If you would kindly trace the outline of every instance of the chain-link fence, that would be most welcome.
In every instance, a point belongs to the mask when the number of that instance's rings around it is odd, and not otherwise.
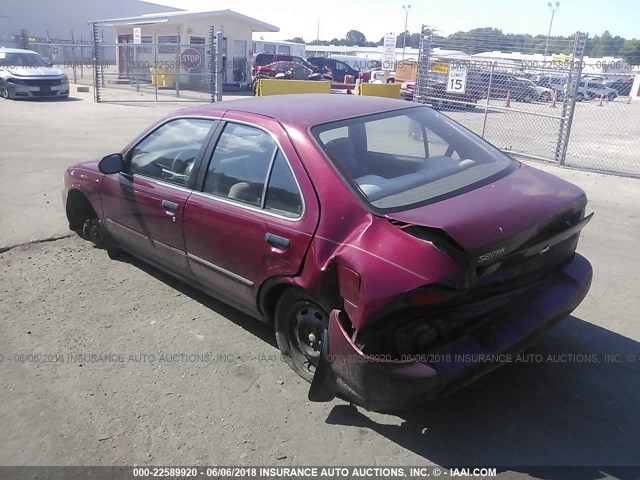
[[[197,102],[220,101],[222,84],[221,77],[222,65],[217,46],[221,36],[211,25],[208,35],[200,37],[190,36],[190,43],[186,44],[180,41],[182,37],[179,28],[174,35],[159,35],[155,34],[142,36],[137,42],[132,36],[118,37],[117,43],[106,43],[102,40],[107,29],[109,37],[113,37],[112,27],[93,24],[93,82],[96,102],[174,102],[178,101]]]
[[[413,101],[432,105],[501,149],[517,156],[575,167],[631,175],[640,175],[640,160],[634,158],[640,138],[636,135],[640,130],[640,103],[629,102],[631,73],[611,73],[600,78],[584,73],[589,65],[585,62],[584,53],[587,36],[579,32],[570,39],[550,39],[543,55],[534,46],[520,45],[517,52],[492,51],[491,32],[463,38],[458,45],[438,35],[427,26],[422,29],[418,71]]]

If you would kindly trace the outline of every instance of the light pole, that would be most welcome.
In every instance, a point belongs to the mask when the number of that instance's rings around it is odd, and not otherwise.
[[[411,8],[410,4],[406,5],[402,5],[402,9],[404,10],[405,14],[405,22],[403,34],[403,44],[402,55],[402,59],[403,61],[405,57],[406,37],[407,29],[408,15]]]
[[[544,55],[544,59],[546,62],[546,59],[548,48],[551,31],[555,12],[559,7],[561,2],[557,1],[556,1],[554,5],[552,2],[548,2],[547,5],[551,11],[551,16],[548,33],[545,49]]]

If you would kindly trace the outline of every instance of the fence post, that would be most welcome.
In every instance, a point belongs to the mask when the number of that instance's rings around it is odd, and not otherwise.
[[[181,30],[180,26],[178,24],[177,29],[177,33],[178,45],[176,48],[176,59],[177,67],[175,79],[175,85],[176,97],[180,98],[180,71],[182,43]]]
[[[80,68],[80,78],[83,79],[84,77],[83,73],[84,59],[83,39],[83,37],[81,34],[80,39],[80,55],[81,59]]]
[[[101,102],[100,91],[100,80],[99,75],[98,66],[100,62],[100,57],[98,44],[99,42],[98,33],[98,29],[96,23],[92,22],[93,51],[94,89],[94,98],[97,104]]]
[[[73,74],[73,83],[77,85],[77,74],[76,65],[77,63],[75,51],[75,44],[74,33],[72,29],[71,31],[72,50]]]
[[[416,82],[414,88],[414,92],[413,101],[417,103],[427,103],[427,88],[431,66],[432,30],[427,26],[423,24],[421,30],[421,34],[419,47],[418,62],[416,77]]]
[[[222,51],[220,47],[223,42],[223,34],[221,30],[216,31],[216,50],[215,48],[216,56],[215,54],[216,62],[215,68],[216,82],[216,101],[220,102],[222,99],[223,82],[222,81],[222,69],[224,66],[222,60]]]
[[[210,99],[211,103],[215,103],[216,81],[215,67],[216,61],[216,44],[215,27],[210,25],[209,34],[209,49],[205,51],[208,55],[206,65],[209,76],[209,85]]]
[[[488,88],[487,93],[487,98],[485,103],[483,123],[481,138],[484,138],[485,136],[486,127],[488,115],[488,111],[491,92],[495,62],[492,62],[491,65]]]
[[[580,32],[576,32],[573,49],[572,56],[574,66],[577,66],[576,71],[576,78],[571,91],[573,81],[571,73],[573,69],[570,69],[567,81],[567,91],[563,103],[562,119],[561,119],[555,159],[560,165],[564,165],[566,160],[566,155],[573,121],[575,112],[576,97],[579,87],[582,71],[584,51],[587,39],[587,34]]]

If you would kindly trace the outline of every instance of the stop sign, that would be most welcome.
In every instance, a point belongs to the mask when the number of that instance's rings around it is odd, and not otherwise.
[[[184,69],[195,69],[199,67],[202,59],[201,54],[197,49],[193,48],[186,48],[181,54],[181,64]]]

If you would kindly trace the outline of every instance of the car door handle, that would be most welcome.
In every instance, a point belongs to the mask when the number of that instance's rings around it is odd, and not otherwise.
[[[173,212],[177,212],[179,208],[179,204],[171,201],[166,200],[162,200],[161,203],[162,207],[167,210]]]
[[[290,239],[277,235],[270,233],[265,233],[265,240],[271,245],[279,249],[284,250],[289,247],[291,243]]]

